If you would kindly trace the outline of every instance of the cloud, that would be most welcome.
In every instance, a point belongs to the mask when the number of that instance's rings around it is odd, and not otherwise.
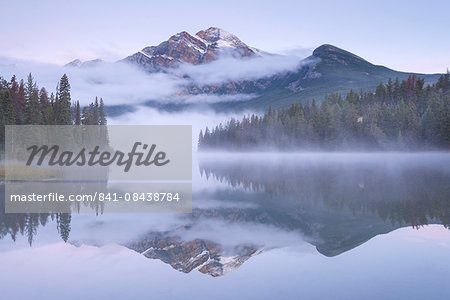
[[[96,96],[102,97],[107,105],[135,105],[144,103],[148,101],[184,103],[202,103],[206,104],[220,102],[245,101],[257,96],[253,94],[242,94],[226,95],[212,94],[186,95],[186,86],[218,85],[241,80],[252,80],[269,77],[275,74],[292,71],[312,62],[308,60],[302,60],[296,55],[264,55],[260,57],[251,59],[237,59],[230,57],[224,57],[210,63],[195,66],[184,64],[176,69],[171,69],[163,73],[149,73],[126,63],[116,63],[104,62],[86,68],[67,67],[51,64],[19,60],[10,58],[0,57],[0,75],[9,80],[14,74],[20,79],[26,79],[27,75],[31,72],[39,87],[44,87],[50,92],[55,91],[57,83],[64,73],[68,75],[71,86],[72,100],[78,100],[83,105],[89,104]]]
[[[275,53],[278,53],[286,56],[290,56],[297,57],[301,59],[302,59],[306,58],[310,56],[314,49],[315,48],[310,47],[306,47],[296,46],[298,47],[293,47],[283,48],[275,51]]]
[[[13,74],[22,79],[26,79],[27,75],[31,72],[39,87],[44,87],[50,92],[55,91],[56,85],[62,75],[66,73],[70,79],[72,100],[78,100],[84,105],[91,103],[96,96],[104,98],[107,105],[112,105],[127,104],[134,105],[150,99],[156,99],[169,97],[179,90],[185,82],[185,79],[178,78],[171,74],[162,74],[164,73],[151,74],[138,69],[130,65],[119,63],[102,63],[93,67],[85,68],[80,68],[66,67],[50,64],[38,63],[26,61],[19,61],[6,58],[0,58],[0,64],[1,68],[0,75],[9,80]]]
[[[234,247],[240,245],[250,244],[255,245],[261,245],[266,249],[282,247],[302,246],[306,244],[305,238],[301,232],[296,230],[290,231],[275,227],[276,226],[248,222],[244,223],[233,223],[224,221],[209,219],[202,219],[191,225],[185,232],[178,232],[183,239],[187,241],[197,239],[201,239],[210,240],[220,244],[223,247]]]
[[[248,80],[254,80],[269,77],[276,74],[293,71],[312,62],[311,60],[301,60],[297,55],[263,55],[263,56],[251,59],[238,59],[231,57],[225,57],[209,63],[208,64],[196,65],[185,64],[181,65],[179,69],[173,71],[177,74],[185,74],[189,76],[193,82],[201,86],[222,83],[231,81]]]

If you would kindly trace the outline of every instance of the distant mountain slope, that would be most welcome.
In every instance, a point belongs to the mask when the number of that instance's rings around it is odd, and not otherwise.
[[[239,104],[237,108],[243,109],[248,108],[266,109],[270,105],[273,107],[287,106],[295,102],[303,102],[310,101],[314,98],[321,101],[327,93],[338,92],[345,94],[352,89],[358,92],[362,89],[364,91],[375,90],[376,86],[381,82],[386,83],[389,78],[403,80],[413,73],[401,72],[393,70],[383,66],[375,65],[354,54],[331,45],[326,44],[316,48],[311,56],[308,59],[314,62],[309,65],[301,68],[295,72],[288,73],[281,76],[274,76],[272,81],[260,92],[258,97]],[[435,83],[441,74],[426,74],[414,73],[418,76],[425,79],[426,83]]]

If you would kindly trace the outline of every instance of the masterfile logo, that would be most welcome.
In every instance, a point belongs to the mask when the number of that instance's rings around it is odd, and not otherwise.
[[[6,178],[10,180],[29,180],[32,175],[34,180],[47,179],[52,176],[52,180],[64,181],[73,179],[87,181],[99,181],[100,172],[108,172],[108,180],[192,180],[192,129],[190,125],[136,125],[126,126],[119,125],[99,126],[93,125],[85,126],[73,125],[55,126],[7,125],[5,131],[5,144]],[[24,173],[14,170],[18,167],[25,168]]]
[[[142,125],[122,126],[118,125],[106,126],[83,126],[77,125],[49,126],[12,125],[5,128],[5,207],[7,213],[33,212],[72,212],[75,205],[80,210],[80,202],[90,207],[102,203],[102,212],[190,212],[192,193],[192,126],[170,125],[166,126]]]
[[[38,166],[41,166],[45,160],[49,166],[70,166],[74,165],[79,166],[108,166],[115,163],[118,166],[124,166],[124,172],[128,172],[134,163],[138,166],[142,165],[149,166],[153,164],[155,166],[163,166],[170,162],[166,157],[166,153],[162,151],[155,152],[156,144],[150,145],[139,142],[135,142],[131,151],[127,153],[120,151],[111,152],[106,150],[101,152],[99,146],[95,146],[92,152],[83,148],[77,153],[70,151],[60,151],[59,145],[54,145],[50,147],[46,145],[41,146],[33,145],[27,148],[30,153],[26,165],[28,166],[32,165],[35,159]],[[138,151],[140,146],[143,151]]]

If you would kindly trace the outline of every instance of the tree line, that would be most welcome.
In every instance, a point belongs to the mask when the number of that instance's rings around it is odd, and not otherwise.
[[[26,84],[22,78],[19,82],[14,74],[9,82],[0,77],[0,119],[1,125],[106,125],[107,121],[103,99],[95,97],[95,101],[81,109],[79,101],[72,101],[70,91],[71,88],[67,74],[63,75],[57,85],[55,93],[51,92],[50,96],[45,87],[39,88],[31,73],[27,77]]]
[[[55,93],[48,93],[45,87],[39,88],[31,73],[27,77],[26,83],[22,80],[18,81],[14,74],[9,82],[0,77],[0,144],[4,146],[5,140],[5,125],[107,125],[106,113],[103,99],[96,97],[94,101],[87,106],[81,107],[79,101],[72,101],[70,90],[71,88],[68,77],[65,73],[57,84]],[[98,133],[91,137],[93,130],[87,131],[85,135],[91,134],[88,136],[75,136],[79,131],[66,131],[66,137],[62,137],[67,146],[69,142],[74,145],[84,145],[90,142],[101,142],[103,146],[108,144],[108,136],[107,129],[103,127],[97,129]],[[40,137],[46,135],[40,132],[40,130],[37,126],[31,134],[39,134]],[[19,144],[24,137],[15,137],[15,145]],[[18,148],[17,155],[19,156],[23,154]],[[47,137],[57,139],[57,136]]]
[[[256,115],[246,116],[241,120],[232,119],[225,124],[220,124],[211,130],[207,127],[200,133],[198,142],[199,150],[218,149],[245,151],[266,149],[283,150],[410,150],[435,149],[450,149],[450,75],[448,70],[435,84],[425,86],[425,80],[413,75],[402,81],[389,79],[387,84],[380,83],[374,92],[356,92],[351,89],[344,98],[339,92],[327,95],[320,105],[313,99],[311,103],[302,104],[296,103],[289,107],[276,110],[269,107],[268,111],[261,116]]]

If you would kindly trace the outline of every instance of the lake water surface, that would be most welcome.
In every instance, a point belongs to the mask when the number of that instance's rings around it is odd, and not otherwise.
[[[250,154],[197,154],[193,168],[193,212],[189,214],[78,214],[56,216],[38,215],[7,215],[0,213],[0,283],[1,299],[301,299],[450,299],[450,153],[411,154],[390,153],[384,154]]]

